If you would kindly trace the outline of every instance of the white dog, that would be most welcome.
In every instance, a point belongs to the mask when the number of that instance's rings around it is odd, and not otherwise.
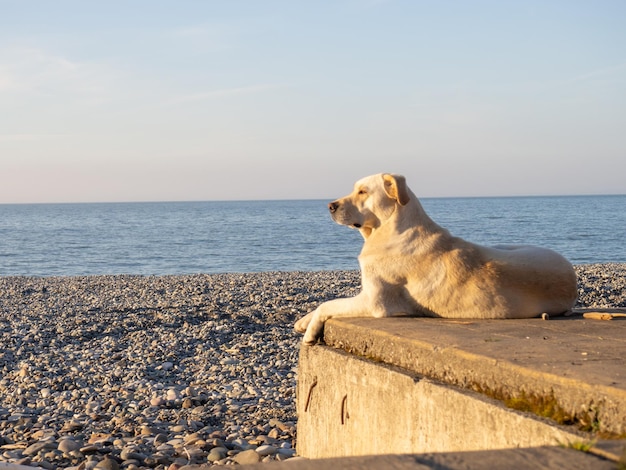
[[[428,316],[450,318],[500,319],[537,317],[544,313],[559,315],[571,310],[577,298],[577,278],[572,265],[555,251],[531,246],[508,246],[486,247],[474,244],[453,236],[428,217],[417,198],[408,188],[402,175],[378,174],[357,181],[352,194],[328,204],[332,217],[337,223],[358,229],[365,240],[359,258],[362,280],[362,290],[356,297],[335,299],[321,304],[318,308],[296,322],[295,330],[304,333],[304,344],[314,344],[322,332],[325,320],[335,317],[384,317],[394,315]]]

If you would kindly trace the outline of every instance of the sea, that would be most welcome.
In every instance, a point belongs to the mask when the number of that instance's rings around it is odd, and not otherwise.
[[[333,223],[328,212],[326,200],[281,200],[267,201],[160,202],[122,203],[12,204],[0,205],[0,276],[67,276],[113,274],[164,275],[206,273],[233,273],[289,271],[348,270],[359,269],[357,260],[363,241],[358,231]],[[421,202],[432,219],[456,236],[484,245],[511,244],[532,244],[555,249],[575,264],[626,262],[626,195],[601,196],[493,197],[479,198],[422,198]]]

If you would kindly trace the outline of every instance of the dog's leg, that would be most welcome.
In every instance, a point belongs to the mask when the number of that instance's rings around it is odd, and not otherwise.
[[[304,332],[303,342],[308,345],[313,345],[321,335],[323,330],[324,324],[328,319],[335,317],[360,317],[379,316],[366,307],[369,303],[365,301],[364,295],[360,294],[354,297],[335,299],[322,304],[315,310],[296,322],[295,327],[296,331],[300,332]]]

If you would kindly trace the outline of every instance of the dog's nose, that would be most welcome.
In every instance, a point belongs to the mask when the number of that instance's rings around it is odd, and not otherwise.
[[[332,213],[333,213],[337,210],[338,206],[338,203],[336,202],[332,202],[328,204],[329,211]]]

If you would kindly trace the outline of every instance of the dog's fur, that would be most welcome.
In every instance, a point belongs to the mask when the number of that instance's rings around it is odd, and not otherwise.
[[[296,322],[295,329],[303,334],[305,344],[314,344],[322,332],[325,320],[335,317],[381,317],[400,315],[487,319],[526,318],[540,316],[543,312],[554,316],[571,310],[577,298],[577,279],[573,267],[564,257],[548,249],[530,246],[512,246],[483,247],[453,236],[428,217],[417,198],[406,185],[404,177],[390,174],[378,174],[358,180],[351,194],[328,204],[332,217],[337,223],[358,229],[365,240],[359,259],[362,279],[362,290],[356,297],[335,299],[322,304],[315,310]]]

